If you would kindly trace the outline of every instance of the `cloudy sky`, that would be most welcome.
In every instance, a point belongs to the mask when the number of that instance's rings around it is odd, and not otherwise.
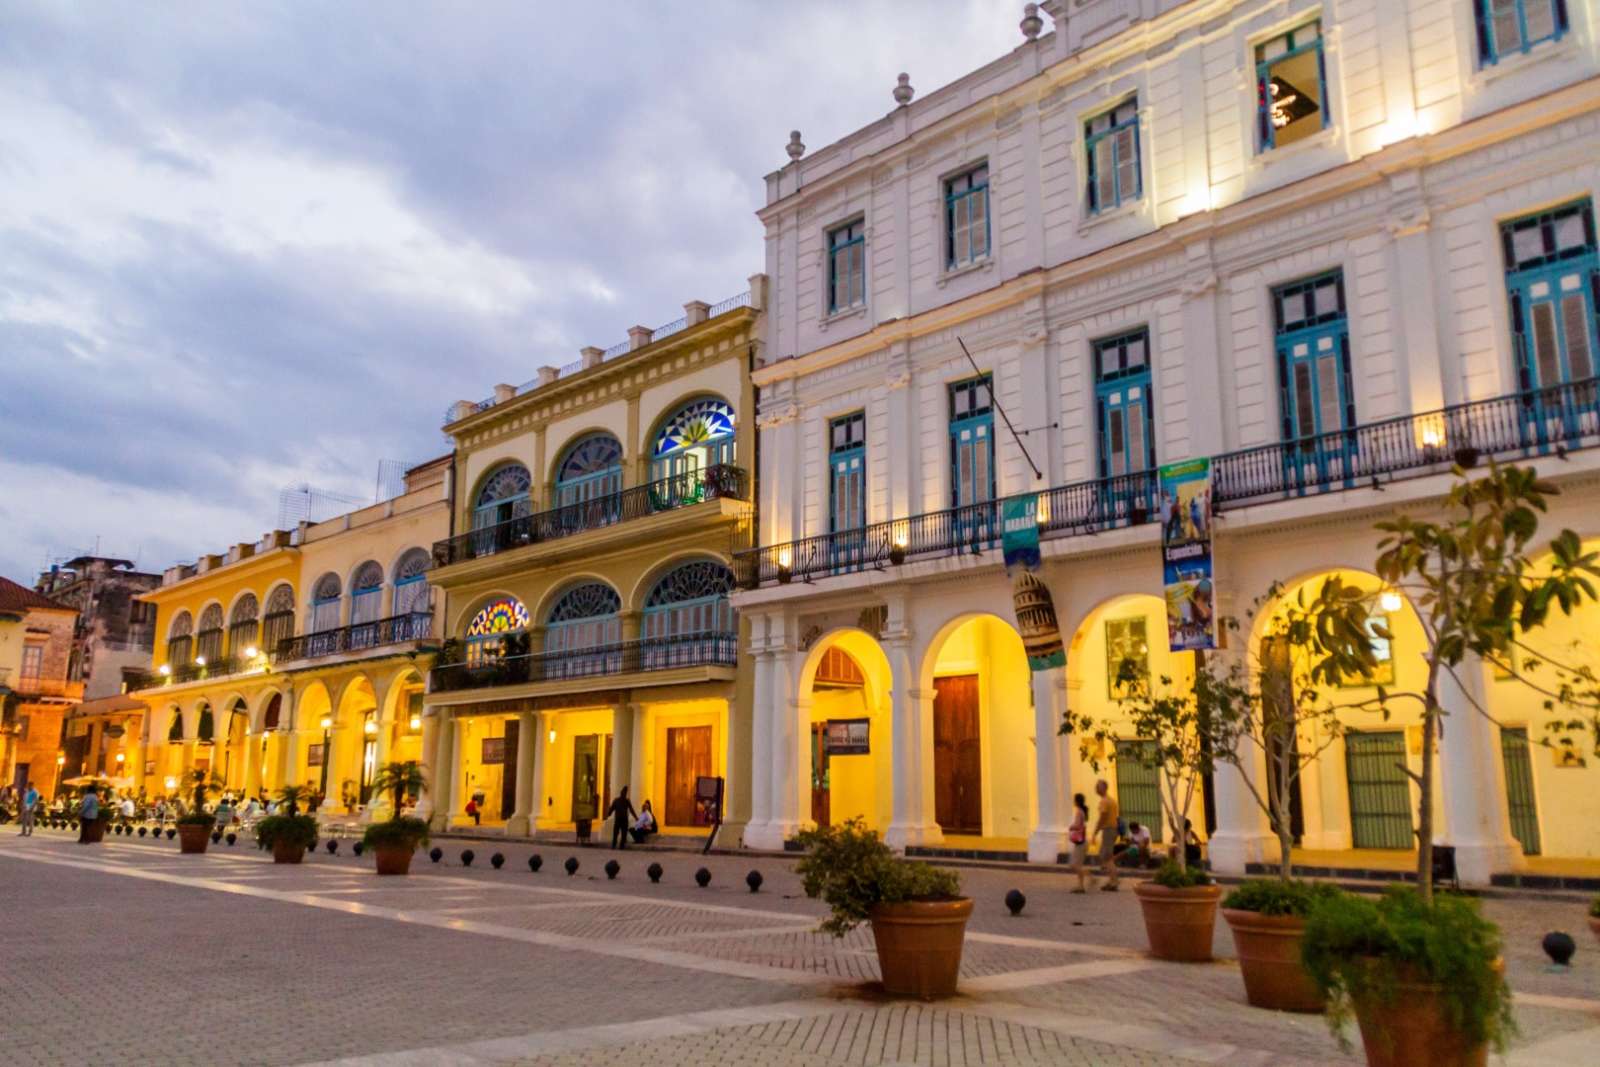
[[[438,424],[448,404],[574,359],[580,346],[625,340],[628,325],[670,322],[689,298],[715,301],[742,291],[764,255],[755,211],[792,127],[815,149],[888,112],[897,71],[926,92],[1018,44],[1021,3],[1008,0],[860,0],[441,3],[65,4],[9,0],[0,34],[0,573],[30,583],[47,560],[99,548],[155,569],[261,534],[276,522],[280,488],[301,482],[371,498],[380,458],[420,460],[445,450]]]

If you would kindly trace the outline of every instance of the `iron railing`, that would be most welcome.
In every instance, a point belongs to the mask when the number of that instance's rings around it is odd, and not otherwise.
[[[413,612],[283,639],[273,653],[273,661],[278,662],[316,658],[379,647],[387,645],[426,639],[432,635],[432,612]]]
[[[1429,412],[1379,421],[1341,431],[1226,453],[1212,459],[1214,504],[1218,509],[1374,484],[1441,471],[1456,463],[1469,468],[1483,457],[1548,455],[1600,444],[1600,377],[1573,383],[1455,405]],[[742,551],[735,555],[735,575],[746,588],[896,565],[910,559],[979,552],[998,546],[1003,499]],[[1040,537],[1073,536],[1152,520],[1156,507],[1156,474],[1149,471],[1050,489],[1039,494]]]
[[[179,665],[169,665],[169,673],[164,674],[159,671],[124,671],[124,679],[129,691],[148,689],[170,684],[177,684],[238,673],[245,665],[241,657],[225,656],[209,660],[204,664],[191,662]]]
[[[719,465],[662,479],[584,501],[518,517],[434,543],[433,566],[441,567],[530,545],[542,543],[719,498],[748,499],[748,474],[740,467]]]
[[[736,666],[738,635],[730,632],[706,632],[630,641],[573,650],[548,651],[489,659],[475,664],[459,663],[433,667],[430,673],[430,692],[453,691],[703,666]]]

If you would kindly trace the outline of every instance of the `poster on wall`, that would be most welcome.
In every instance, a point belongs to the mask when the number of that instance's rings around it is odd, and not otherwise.
[[[506,742],[504,737],[487,737],[482,739],[481,762],[486,765],[497,764],[503,764],[505,760]]]
[[[1211,535],[1212,517],[1212,483],[1209,457],[1162,466],[1159,471],[1160,511],[1162,538],[1163,575],[1170,650],[1177,651],[1207,650],[1217,648]]]
[[[306,762],[308,767],[317,767],[322,766],[324,746],[318,743],[314,743],[307,746],[307,753]]]
[[[870,718],[852,718],[850,719],[829,719],[826,723],[826,749],[829,756],[860,755],[870,754]]]
[[[1031,671],[1036,673],[1063,667],[1067,661],[1050,590],[1035,573],[1041,566],[1038,525],[1038,497],[1029,494],[1002,501],[1002,549],[1005,568],[1012,581],[1014,608],[1020,633]]]

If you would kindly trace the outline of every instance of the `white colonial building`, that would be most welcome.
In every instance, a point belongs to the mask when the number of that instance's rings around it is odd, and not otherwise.
[[[1593,381],[1600,279],[1593,203],[1600,193],[1600,2],[1582,0],[1052,0],[1024,16],[1018,48],[952,84],[917,97],[904,77],[884,118],[820,150],[792,135],[789,164],[767,177],[766,269],[771,281],[764,365],[759,370],[759,547],[738,560],[756,673],[750,845],[779,847],[806,823],[862,815],[898,846],[1014,851],[1048,863],[1064,850],[1073,792],[1090,793],[1095,773],[1056,727],[1065,708],[1116,717],[1109,661],[1131,655],[1181,684],[1191,656],[1168,653],[1152,468],[1189,457],[1213,457],[1218,610],[1244,618],[1278,579],[1295,586],[1342,570],[1374,586],[1375,520],[1402,509],[1428,513],[1449,486],[1451,458],[1490,455],[1533,462],[1564,491],[1547,523],[1600,539],[1600,418]],[[1527,869],[1527,856],[1600,857],[1600,766],[1564,766],[1538,744],[1547,717],[1536,694],[1485,669],[1470,671],[1442,740],[1438,838],[1455,846],[1464,879]],[[1296,804],[1302,845],[1319,850],[1411,848],[1416,798],[1398,764],[1419,759],[1420,733],[1406,707],[1393,718],[1363,717],[1306,772]],[[1043,571],[1067,644],[1066,672],[1029,674],[998,545],[998,500],[1039,492]],[[1236,871],[1269,849],[1267,826],[1236,772],[1220,773],[1203,805],[1213,864]],[[1395,639],[1381,654],[1400,688],[1421,671],[1419,622],[1406,604],[1388,597]],[[1151,776],[1126,759],[1100,764],[1130,817],[1158,823]],[[1261,655],[1266,602],[1230,652]],[[1600,633],[1600,610],[1551,632],[1551,642]]]

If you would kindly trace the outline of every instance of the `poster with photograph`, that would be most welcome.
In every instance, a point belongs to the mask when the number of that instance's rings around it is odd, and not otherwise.
[[[1162,526],[1163,576],[1170,649],[1174,651],[1210,650],[1217,647],[1212,546],[1212,483],[1209,457],[1162,466],[1159,471],[1160,519]]]
[[[1014,607],[1019,630],[1031,671],[1036,673],[1065,666],[1065,650],[1049,588],[1034,573],[1040,566],[1037,500],[1035,494],[1006,499],[1002,504],[1002,548],[1005,567],[1012,580]]]

